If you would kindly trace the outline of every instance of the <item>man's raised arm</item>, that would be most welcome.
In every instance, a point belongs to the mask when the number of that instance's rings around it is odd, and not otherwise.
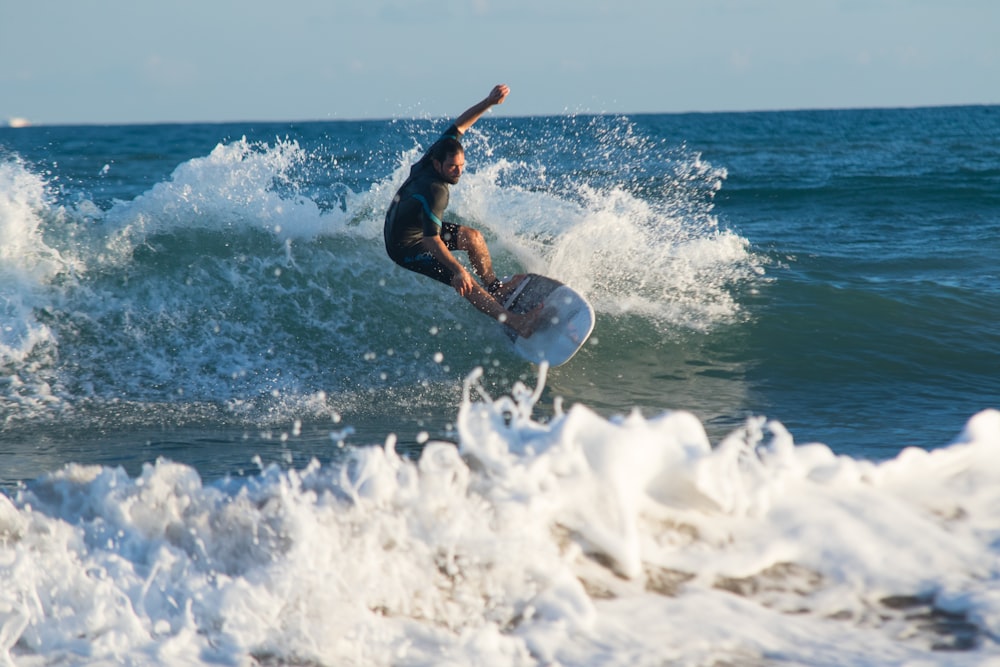
[[[455,121],[455,125],[460,133],[464,133],[488,110],[493,106],[501,104],[509,93],[509,87],[504,84],[499,84],[491,90],[488,96],[462,113]]]

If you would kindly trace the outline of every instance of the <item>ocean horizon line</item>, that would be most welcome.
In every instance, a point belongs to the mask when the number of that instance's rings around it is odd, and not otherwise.
[[[392,122],[403,120],[421,120],[434,121],[449,117],[445,115],[390,116],[364,117],[292,118],[198,119],[177,119],[117,121],[36,121],[27,116],[6,116],[0,129],[11,129],[83,127],[150,127],[184,125],[194,125],[285,124]],[[705,110],[643,111],[572,111],[519,114],[499,113],[485,119],[517,119],[583,117],[621,117],[730,115],[817,112],[881,111],[980,108],[999,107],[1000,102],[985,103],[966,103],[854,106],[830,106],[744,109],[740,110]]]

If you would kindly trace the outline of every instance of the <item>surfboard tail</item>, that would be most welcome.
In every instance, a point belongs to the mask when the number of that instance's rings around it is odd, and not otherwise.
[[[504,302],[504,307],[512,313],[526,313],[542,305],[543,309],[539,326],[529,338],[522,338],[510,327],[504,327],[507,335],[513,341],[515,351],[526,359],[535,363],[546,361],[552,366],[558,366],[572,358],[589,337],[594,325],[594,310],[583,296],[568,286],[556,280],[537,274],[527,274]]]

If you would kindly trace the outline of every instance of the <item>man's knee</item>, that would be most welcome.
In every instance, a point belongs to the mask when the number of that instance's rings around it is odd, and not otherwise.
[[[470,249],[483,247],[485,244],[484,236],[476,229],[462,226],[459,231],[457,240],[460,249],[468,251]]]

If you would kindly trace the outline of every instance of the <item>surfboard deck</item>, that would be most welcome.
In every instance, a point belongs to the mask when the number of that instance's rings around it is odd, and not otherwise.
[[[557,280],[538,274],[523,274],[515,284],[512,280],[511,292],[503,301],[505,308],[513,313],[526,313],[541,305],[542,309],[538,326],[529,338],[522,338],[510,327],[504,327],[506,333],[513,343],[514,350],[525,359],[537,364],[546,361],[553,367],[562,365],[571,359],[589,338],[595,324],[595,313],[589,302],[577,291]]]

